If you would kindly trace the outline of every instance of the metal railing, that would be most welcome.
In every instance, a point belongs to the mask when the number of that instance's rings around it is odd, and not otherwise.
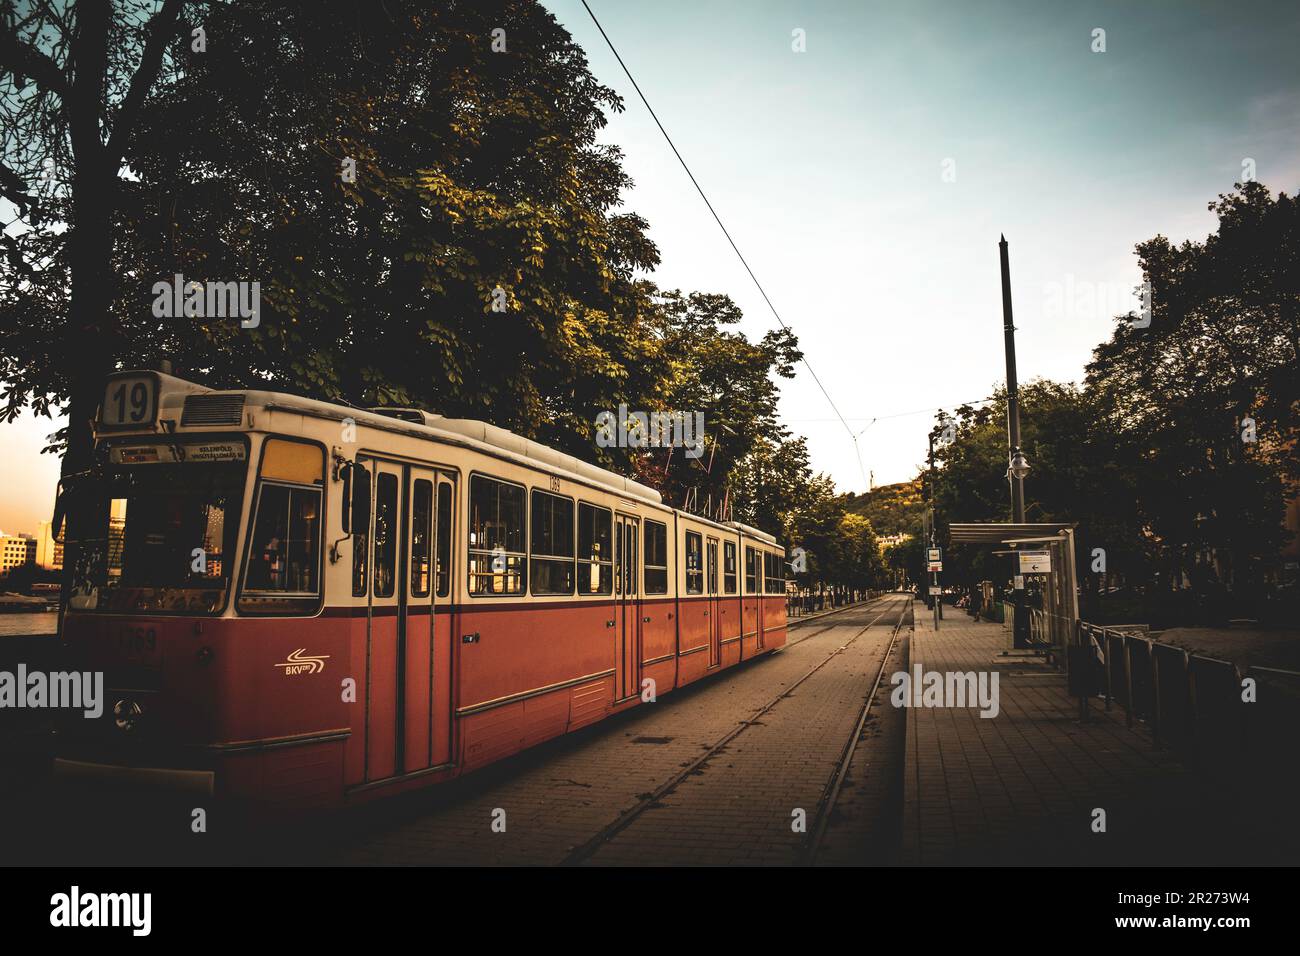
[[[1095,625],[1079,621],[1078,638],[1070,661],[1077,673],[1071,675],[1071,692],[1079,696],[1085,718],[1087,698],[1100,693],[1107,711],[1117,702],[1125,710],[1126,725],[1142,724],[1149,729],[1154,745],[1174,749],[1190,765],[1218,777],[1227,774],[1250,779],[1253,786],[1296,790],[1296,763],[1290,756],[1300,724],[1300,672],[1257,666],[1241,666],[1157,641],[1137,625]]]

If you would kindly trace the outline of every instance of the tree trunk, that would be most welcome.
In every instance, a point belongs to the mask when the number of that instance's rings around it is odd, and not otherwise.
[[[73,156],[73,218],[68,240],[71,293],[65,349],[69,360],[69,395],[67,445],[61,466],[61,479],[75,487],[76,476],[89,469],[94,460],[92,423],[105,374],[112,369],[113,350],[108,333],[112,296],[110,267],[112,250],[111,214],[118,170],[108,161],[101,131],[105,77],[107,68],[107,37],[112,11],[108,0],[88,0],[78,4],[78,27],[71,54],[76,67],[74,80],[65,101]],[[61,617],[82,555],[82,543],[91,531],[90,501],[82,482],[82,493],[68,493],[63,502],[66,523]]]

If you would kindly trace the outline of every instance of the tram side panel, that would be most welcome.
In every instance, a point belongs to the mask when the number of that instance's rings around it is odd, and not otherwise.
[[[704,547],[706,527],[683,515],[678,515],[676,539],[679,559],[675,572],[678,592],[678,685],[683,686],[701,678],[708,672],[711,634],[709,612],[710,602],[704,592]]]
[[[788,638],[785,597],[769,595],[764,598],[763,620],[765,625],[764,630],[764,649],[771,651],[785,646]]]
[[[556,603],[521,601],[507,605],[464,607],[460,619],[457,719],[466,769],[478,767],[604,717],[612,706],[614,657],[608,622],[615,610],[610,602]]]

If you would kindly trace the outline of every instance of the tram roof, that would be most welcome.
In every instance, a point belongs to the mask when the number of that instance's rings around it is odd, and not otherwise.
[[[244,397],[244,406],[261,407],[270,411],[285,411],[322,419],[341,421],[348,417],[357,423],[391,432],[428,438],[485,452],[526,465],[541,464],[572,479],[658,505],[664,505],[661,493],[646,485],[486,422],[469,419],[452,419],[420,409],[404,408],[362,409],[285,393],[254,389],[212,389],[168,374],[145,370],[158,377],[160,385],[159,409],[180,412],[196,396],[240,394]],[[778,544],[774,536],[736,521],[720,522],[683,512],[689,516],[705,522],[734,530],[773,545]],[[123,372],[118,375],[141,374]]]

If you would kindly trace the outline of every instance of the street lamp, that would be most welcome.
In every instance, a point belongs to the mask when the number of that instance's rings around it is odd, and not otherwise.
[[[1007,476],[1009,481],[1013,480],[1022,481],[1027,475],[1030,470],[1030,466],[1020,447],[1015,447],[1011,456]]]
[[[1019,408],[1008,250],[1006,238],[1001,235],[999,244],[1007,397],[1007,432],[1009,456],[1008,478],[1012,509],[1012,520],[1016,525],[1025,523],[1024,487],[1023,480],[1029,470],[1029,465],[1020,448]],[[1024,580],[1017,567],[1013,579],[1013,648],[1026,648],[1029,642],[1028,616],[1025,612]]]

